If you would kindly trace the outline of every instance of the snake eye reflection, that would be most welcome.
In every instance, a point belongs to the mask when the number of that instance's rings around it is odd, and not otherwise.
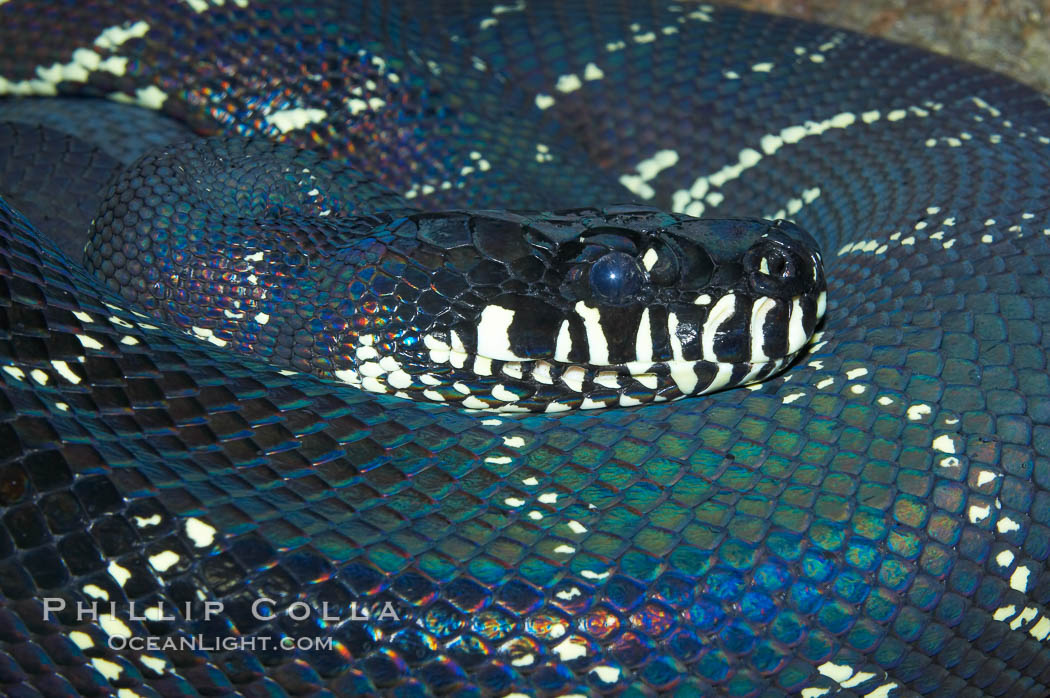
[[[623,252],[614,251],[606,254],[595,262],[590,269],[589,280],[591,290],[595,297],[604,302],[615,305],[624,304],[632,300],[640,289],[644,280],[644,276],[634,257]]]

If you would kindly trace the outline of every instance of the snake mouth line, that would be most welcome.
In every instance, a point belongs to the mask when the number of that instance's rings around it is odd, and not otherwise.
[[[820,321],[825,309],[825,292],[821,292],[812,311],[816,318],[805,322],[799,296],[790,300],[785,354],[767,357],[762,327],[773,300],[761,298],[752,304],[749,326],[750,351],[745,361],[718,361],[714,348],[714,335],[729,313],[717,314],[703,326],[702,341],[703,358],[683,359],[681,344],[672,342],[674,357],[657,361],[649,358],[618,363],[582,363],[561,361],[556,358],[520,359],[493,358],[466,345],[455,331],[449,331],[449,342],[428,332],[411,352],[400,351],[371,334],[358,336],[352,368],[334,371],[334,378],[365,390],[405,398],[457,405],[470,410],[509,412],[559,412],[568,410],[634,406],[652,402],[669,401],[763,381],[791,362],[809,341],[811,333],[805,330]]]
[[[456,350],[437,340],[429,341],[429,364],[419,364],[418,357],[404,361],[394,356],[378,356],[373,335],[360,337],[363,349],[358,355],[368,357],[354,369],[334,372],[337,379],[368,391],[439,403],[456,404],[469,410],[507,412],[540,412],[553,413],[577,409],[593,409],[636,406],[652,402],[665,402],[764,380],[789,363],[799,352],[767,361],[730,363],[699,360],[677,361],[637,361],[614,365],[571,364],[544,360],[504,361]]]

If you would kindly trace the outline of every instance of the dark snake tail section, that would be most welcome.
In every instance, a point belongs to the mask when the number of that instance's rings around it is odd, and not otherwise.
[[[1050,112],[1046,97],[996,74],[849,32],[694,3],[505,2],[372,3],[191,0],[153,3],[0,3],[0,93],[120,95],[204,132],[263,136],[315,150],[372,176],[414,205],[515,208],[596,205],[631,199],[693,215],[786,216],[814,234],[824,249],[829,304],[822,332],[790,372],[749,389],[636,408],[510,418],[397,400],[244,361],[132,311],[0,197],[0,691],[13,695],[434,695],[1043,696],[1050,687],[1050,396],[1046,334],[1050,329]],[[97,616],[77,616],[77,604],[96,604]]]

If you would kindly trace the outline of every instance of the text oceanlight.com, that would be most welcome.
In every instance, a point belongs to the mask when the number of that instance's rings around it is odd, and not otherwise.
[[[91,622],[99,625],[108,636],[107,645],[114,650],[130,649],[136,651],[201,650],[205,651],[230,650],[263,651],[277,647],[287,650],[297,649],[304,650],[332,649],[332,637],[244,636],[217,637],[200,635],[143,636],[133,635],[123,620],[147,622],[210,620],[223,614],[226,605],[220,601],[206,601],[199,603],[174,604],[159,602],[143,605],[132,601],[127,603],[78,601],[75,605],[77,622]],[[392,602],[388,601],[370,606],[360,605],[355,602],[341,606],[338,613],[325,602],[317,609],[300,600],[285,608],[282,614],[295,621],[305,621],[313,616],[327,624],[337,624],[347,621],[370,621],[401,620]],[[268,621],[278,617],[274,610],[276,600],[264,597],[252,602],[250,613],[257,621]],[[50,616],[67,610],[67,601],[61,598],[44,598],[44,621],[51,620]]]

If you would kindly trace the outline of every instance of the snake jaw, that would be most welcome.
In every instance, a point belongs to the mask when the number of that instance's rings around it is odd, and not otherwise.
[[[788,364],[804,347],[824,311],[826,295],[818,250],[805,233],[790,223],[747,220],[707,221],[682,217],[646,227],[636,220],[611,226],[602,221],[558,240],[553,233],[538,241],[534,227],[543,214],[518,214],[457,212],[450,214],[420,214],[411,218],[424,242],[419,259],[441,258],[432,246],[437,242],[456,252],[448,256],[467,279],[494,278],[493,282],[475,283],[466,293],[445,275],[433,285],[449,302],[449,311],[440,311],[417,329],[416,339],[386,359],[399,369],[386,374],[371,355],[361,387],[440,402],[453,402],[470,409],[505,411],[557,411],[633,405],[678,399],[764,380]],[[512,274],[476,273],[496,260],[509,268],[529,256],[545,271],[530,284]],[[592,284],[593,266],[616,272]],[[651,221],[655,214],[647,210],[638,218]],[[508,242],[503,237],[516,231],[520,237]],[[579,217],[601,219],[589,211]]]

